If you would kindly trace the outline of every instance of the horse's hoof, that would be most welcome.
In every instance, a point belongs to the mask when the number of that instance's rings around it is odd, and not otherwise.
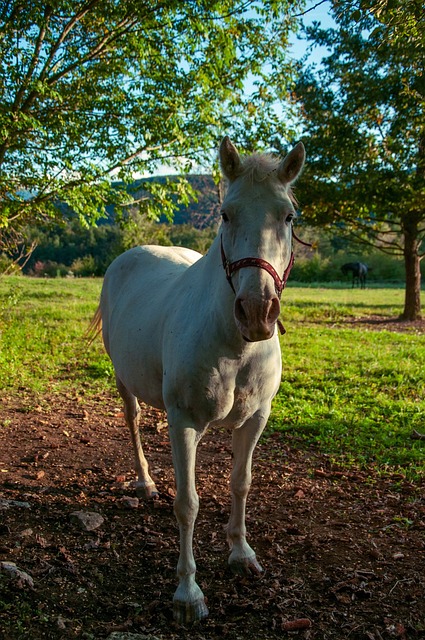
[[[135,481],[135,492],[137,497],[141,499],[149,500],[157,500],[159,497],[159,493],[155,485],[156,484],[146,484],[145,482]]]
[[[175,621],[179,624],[189,624],[203,619],[208,616],[209,612],[205,604],[205,600],[202,598],[193,602],[184,602],[176,600],[173,601],[173,616]]]
[[[263,569],[257,560],[255,554],[249,557],[243,558],[233,559],[229,559],[229,565],[231,569],[234,574],[239,575],[245,576],[254,575],[258,576],[263,573]]]

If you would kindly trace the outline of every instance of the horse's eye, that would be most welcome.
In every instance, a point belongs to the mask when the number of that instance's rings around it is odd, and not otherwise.
[[[222,221],[223,220],[224,222],[228,222],[229,220],[229,218],[227,214],[223,209],[221,212]]]
[[[289,224],[290,223],[294,220],[295,214],[291,212],[287,216],[285,222]]]

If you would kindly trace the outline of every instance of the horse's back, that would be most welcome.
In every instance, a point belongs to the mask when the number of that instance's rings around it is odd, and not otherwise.
[[[186,268],[198,260],[202,256],[198,252],[182,247],[150,245],[145,245],[132,248],[117,257],[111,264],[107,270],[105,276],[105,282],[114,279],[121,287],[126,285],[126,283],[134,284],[134,278],[141,277],[147,277],[153,271],[159,279],[169,275],[173,275],[177,276],[181,270]]]
[[[162,291],[164,286],[173,286],[173,281],[189,267],[200,258],[201,254],[183,247],[165,247],[154,245],[147,245],[133,248],[120,255],[114,260],[106,271],[102,294],[102,301],[103,307],[110,300],[122,299],[129,296],[140,295],[140,289],[148,288],[152,292],[153,290]]]
[[[166,247],[154,245],[146,245],[133,248],[118,256],[107,269],[104,280],[101,299],[102,320],[104,324],[111,315],[120,309],[128,311],[127,306],[135,307],[139,303],[144,304],[158,300],[165,299],[173,289],[178,278],[193,264],[202,257],[199,253],[183,247]]]

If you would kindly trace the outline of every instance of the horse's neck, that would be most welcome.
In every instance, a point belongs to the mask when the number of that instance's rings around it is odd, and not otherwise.
[[[234,316],[234,309],[235,295],[226,277],[222,263],[222,259],[220,247],[220,237],[217,236],[206,255],[201,260],[199,266],[201,270],[200,276],[204,293],[204,300],[207,310],[208,317],[213,321],[215,330],[222,334],[226,334],[228,338],[234,342],[243,344],[243,341],[235,323]]]
[[[211,246],[207,253],[202,260],[202,273],[201,275],[206,294],[213,309],[223,309],[226,315],[233,314],[233,308],[235,295],[227,280],[222,260],[220,245],[220,236],[217,236]]]

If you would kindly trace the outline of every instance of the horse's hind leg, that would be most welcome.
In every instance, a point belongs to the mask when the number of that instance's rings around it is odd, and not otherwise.
[[[128,390],[120,380],[116,378],[117,388],[124,402],[124,411],[125,419],[130,431],[135,458],[135,466],[137,475],[136,488],[136,493],[144,495],[147,499],[155,498],[159,495],[154,482],[150,476],[148,464],[144,455],[140,437],[139,424],[141,410],[136,397],[128,391]]]

